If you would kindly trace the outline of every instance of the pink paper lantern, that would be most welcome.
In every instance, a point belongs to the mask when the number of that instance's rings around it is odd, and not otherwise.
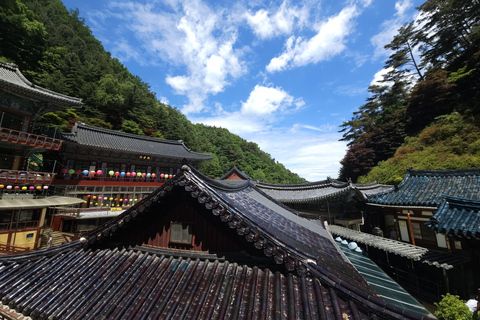
[[[102,175],[102,170],[97,170],[96,174],[98,175]]]
[[[134,178],[137,174],[136,172],[132,172],[131,174]]]

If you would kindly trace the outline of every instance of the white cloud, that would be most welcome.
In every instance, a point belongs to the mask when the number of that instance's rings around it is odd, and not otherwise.
[[[345,8],[338,14],[314,26],[316,31],[316,35],[309,39],[305,39],[301,37],[291,37],[286,41],[284,52],[277,57],[273,58],[265,69],[269,72],[281,71],[290,67],[303,66],[311,63],[315,64],[320,61],[327,60],[340,53],[346,49],[346,37],[353,31],[354,19],[360,13],[356,6],[350,6]]]
[[[172,87],[177,94],[186,95],[189,100],[188,104],[183,106],[182,110],[185,114],[200,112],[205,108],[203,102],[210,95],[214,95],[224,90],[226,86],[230,85],[230,79],[235,79],[246,73],[246,67],[242,59],[242,50],[234,48],[237,38],[237,29],[231,25],[225,13],[221,10],[215,11],[199,0],[170,2],[168,10],[156,3],[144,4],[130,2],[122,3],[115,3],[112,8],[123,10],[123,18],[128,22],[127,27],[132,29],[142,47],[136,50],[141,52],[155,62],[165,60],[178,66],[182,66],[183,71],[174,70],[166,76],[166,83]],[[129,49],[119,46],[115,49],[119,52]],[[125,59],[133,58],[133,54],[125,53]]]
[[[408,22],[412,18],[409,14],[409,10],[413,7],[411,0],[400,0],[395,3],[395,8],[396,12],[393,18],[383,22],[381,28],[381,32],[375,35],[371,38],[371,42],[374,47],[374,53],[373,60],[380,58],[389,56],[390,52],[383,47],[388,44],[392,41],[398,30],[404,23]]]
[[[304,24],[308,17],[308,11],[305,7],[301,9],[295,6],[289,6],[288,1],[284,0],[276,12],[272,13],[264,9],[261,9],[253,13],[249,11],[245,13],[245,18],[248,24],[253,30],[257,37],[261,39],[266,39],[281,35],[291,34],[297,20],[297,23],[300,28]]]
[[[165,97],[161,96],[163,97],[160,97],[160,102],[166,105],[169,105],[169,99]]]
[[[388,82],[380,82],[383,80],[383,76],[387,74],[389,72],[393,70],[393,68],[389,68],[387,69],[382,69],[379,71],[375,73],[374,77],[371,82],[370,85],[378,85],[383,86],[391,84]]]
[[[337,178],[339,173],[340,165],[339,161],[342,159],[346,152],[347,147],[345,142],[338,141],[342,136],[337,133],[327,133],[308,130],[298,130],[294,131],[277,128],[264,133],[244,137],[251,141],[257,143],[261,149],[272,155],[275,159],[300,176],[310,181],[317,181],[325,179],[328,177]]]
[[[296,99],[281,88],[277,87],[269,87],[256,85],[250,93],[247,101],[243,102],[240,110],[232,112],[227,112],[217,105],[217,115],[213,117],[203,118],[194,118],[190,117],[190,120],[197,123],[201,123],[212,126],[227,128],[233,133],[240,135],[250,134],[254,134],[270,129],[270,124],[275,122],[282,116],[297,109],[305,104],[301,98]]]

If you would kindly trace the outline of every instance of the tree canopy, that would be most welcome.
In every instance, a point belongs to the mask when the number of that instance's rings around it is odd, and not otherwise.
[[[348,142],[349,149],[341,162],[340,178],[366,182],[376,179],[384,183],[399,183],[409,166],[419,169],[447,169],[480,167],[480,162],[474,146],[477,142],[470,133],[475,130],[478,134],[480,111],[480,0],[427,0],[419,8],[419,18],[402,26],[389,44],[384,47],[392,51],[385,64],[385,71],[382,84],[369,87],[370,98],[353,115],[352,119],[343,123],[340,127],[343,134],[342,140]],[[434,143],[428,139],[433,133],[437,137]],[[473,146],[466,147],[462,141],[469,141]],[[452,130],[452,123],[463,130]],[[445,130],[452,135],[439,134]]]

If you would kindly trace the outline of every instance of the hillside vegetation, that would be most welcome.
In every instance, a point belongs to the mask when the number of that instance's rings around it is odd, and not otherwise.
[[[141,78],[133,75],[115,58],[105,51],[101,43],[94,37],[77,10],[68,11],[60,0],[3,0],[0,9],[0,61],[14,62],[29,80],[48,89],[83,99],[84,105],[83,109],[67,110],[54,113],[46,113],[39,119],[39,123],[65,131],[69,131],[74,122],[79,120],[88,124],[120,131],[165,139],[182,140],[193,151],[212,154],[214,160],[203,163],[199,169],[208,176],[219,177],[235,165],[253,178],[273,183],[298,183],[306,181],[285,168],[260,149],[257,144],[246,141],[224,129],[197,124],[193,124],[175,108],[159,102],[147,83],[143,82]]]
[[[349,149],[341,162],[340,179],[350,178],[354,181],[366,182],[376,179],[380,182],[398,184],[402,179],[408,167],[419,169],[460,169],[480,167],[480,0],[428,0],[418,8],[420,14],[418,19],[402,26],[392,41],[386,48],[391,50],[391,55],[385,63],[385,74],[381,84],[369,86],[370,97],[353,115],[352,119],[342,124],[343,140],[348,142]]]

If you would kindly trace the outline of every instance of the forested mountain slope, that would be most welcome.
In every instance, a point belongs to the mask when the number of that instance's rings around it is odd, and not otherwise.
[[[44,124],[68,131],[75,121],[80,120],[88,124],[131,133],[166,139],[183,140],[188,147],[197,152],[210,153],[214,159],[201,165],[200,170],[210,176],[219,177],[235,165],[253,178],[273,183],[297,183],[306,181],[276,161],[268,154],[259,149],[257,144],[246,141],[224,129],[193,124],[175,108],[159,102],[151,91],[149,85],[137,76],[132,75],[118,60],[105,51],[102,45],[92,34],[77,11],[68,11],[60,0],[3,0],[0,9],[0,60],[15,63],[28,79],[41,86],[61,93],[82,98],[85,108],[45,114],[39,121]]]
[[[342,162],[340,178],[363,182],[376,179],[383,183],[400,183],[408,167],[419,169],[458,169],[480,167],[480,0],[428,0],[418,8],[420,17],[400,28],[390,44],[385,47],[391,50],[391,54],[385,65],[385,74],[382,84],[369,86],[370,97],[353,115],[352,119],[342,124],[343,140],[348,142],[349,148]]]

